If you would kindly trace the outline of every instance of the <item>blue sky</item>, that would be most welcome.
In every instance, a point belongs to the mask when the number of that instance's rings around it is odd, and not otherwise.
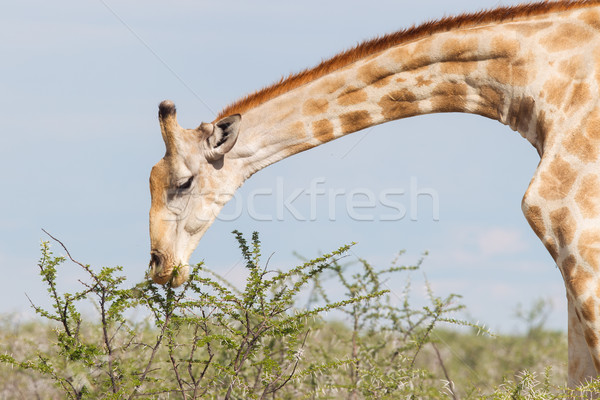
[[[465,11],[517,3],[513,1],[424,1],[416,3],[389,1],[359,2],[175,1],[24,1],[9,1],[0,17],[0,74],[2,129],[0,180],[5,188],[0,200],[0,267],[7,282],[0,294],[0,312],[30,313],[26,293],[37,303],[44,303],[45,291],[38,278],[37,261],[44,228],[62,240],[78,260],[97,266],[123,265],[131,285],[142,279],[149,260],[148,215],[149,202],[148,177],[151,166],[165,153],[157,120],[157,104],[167,98],[177,103],[179,123],[188,128],[213,119],[217,111],[240,96],[371,37],[428,20]],[[519,327],[513,316],[517,303],[528,305],[541,296],[554,304],[549,326],[565,329],[566,309],[561,274],[522,216],[519,204],[539,160],[535,151],[519,134],[496,122],[472,115],[448,114],[411,118],[350,135],[271,166],[252,177],[238,192],[238,202],[223,209],[226,217],[213,223],[192,258],[237,281],[243,273],[232,230],[260,231],[266,257],[273,252],[271,267],[287,268],[295,264],[294,250],[309,258],[355,240],[354,253],[384,268],[401,248],[408,250],[403,260],[409,263],[430,251],[422,269],[437,294],[461,293],[471,318],[499,330],[510,331]],[[382,192],[397,194],[391,197],[408,215],[397,221],[381,221],[395,209],[383,205],[346,212],[346,201],[369,200],[368,192],[378,199]],[[62,277],[65,290],[76,283],[76,267],[65,266]],[[310,188],[313,184],[326,193],[316,198],[315,218],[310,218]],[[414,273],[412,279],[417,298],[423,291],[423,273]],[[301,193],[292,203],[302,221],[280,205],[292,196]],[[434,218],[433,197],[419,193],[436,193],[440,218]],[[405,280],[389,281],[390,290],[400,292]],[[271,221],[257,221],[256,214],[274,216]],[[329,200],[332,192],[346,193]],[[418,211],[410,201],[417,198]]]

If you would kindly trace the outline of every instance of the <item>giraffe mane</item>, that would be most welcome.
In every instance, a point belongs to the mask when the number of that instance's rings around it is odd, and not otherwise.
[[[567,0],[565,1],[543,1],[513,6],[509,6],[452,16],[426,22],[420,25],[397,31],[362,42],[351,48],[323,61],[314,67],[306,69],[282,78],[278,81],[243,97],[225,107],[218,115],[215,121],[230,115],[237,113],[241,114],[285,93],[371,55],[384,51],[392,47],[438,33],[466,27],[471,27],[489,23],[509,21],[519,18],[539,15],[551,12],[565,11],[570,9],[587,7],[599,4],[600,0]]]

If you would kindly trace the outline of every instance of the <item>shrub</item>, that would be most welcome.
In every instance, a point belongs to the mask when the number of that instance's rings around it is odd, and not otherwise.
[[[345,262],[351,245],[302,263],[287,271],[274,270],[261,260],[261,244],[255,232],[249,242],[238,232],[234,232],[244,260],[247,277],[244,287],[239,289],[201,264],[194,266],[188,281],[179,289],[154,285],[149,279],[131,288],[126,287],[121,267],[95,269],[73,259],[61,242],[67,257],[54,256],[47,241],[42,243],[39,270],[53,304],[49,310],[31,304],[47,324],[29,323],[18,328],[11,325],[11,319],[1,320],[2,348],[0,375],[0,397],[95,399],[174,398],[273,399],[362,399],[509,398],[522,399],[563,398],[569,392],[551,382],[550,368],[541,374],[494,363],[504,381],[493,388],[488,381],[474,383],[458,373],[460,368],[444,347],[449,342],[466,349],[460,356],[463,365],[469,357],[476,361],[483,353],[497,358],[498,342],[481,336],[438,328],[440,323],[467,327],[476,333],[487,332],[478,326],[451,317],[464,307],[457,303],[459,296],[436,297],[428,287],[429,305],[415,308],[411,306],[409,279],[400,294],[392,293],[386,282],[393,277],[396,287],[398,274],[419,269],[422,260],[412,266],[401,266],[396,259],[388,268],[379,269],[362,259],[349,263]],[[88,277],[80,281],[80,290],[74,293],[60,293],[58,276],[68,258]],[[541,344],[547,337],[542,324],[532,324],[527,336]],[[83,313],[85,301],[95,304],[96,314]],[[512,346],[523,338],[501,338]],[[565,337],[560,335],[548,343],[555,347]],[[344,318],[340,321],[324,317],[328,312]],[[486,368],[474,360],[470,368]],[[593,391],[599,387],[593,383],[584,390]],[[537,314],[520,314],[533,321]]]
[[[24,361],[7,354],[0,356],[0,361],[22,370],[31,370],[51,379],[68,398],[105,398],[110,399],[177,396],[184,398],[197,398],[205,396],[224,398],[265,398],[301,387],[313,374],[324,373],[350,363],[350,359],[320,362],[301,363],[305,346],[316,317],[322,313],[380,296],[386,291],[378,291],[308,309],[295,308],[295,301],[302,291],[325,269],[348,250],[346,246],[287,271],[272,271],[260,264],[260,241],[255,233],[250,244],[236,231],[248,275],[245,287],[241,292],[200,264],[194,267],[188,282],[180,290],[158,286],[147,280],[132,289],[123,288],[125,277],[119,275],[121,267],[103,268],[96,272],[89,266],[72,259],[66,247],[67,256],[85,271],[88,277],[79,292],[60,294],[57,281],[59,268],[67,259],[53,255],[48,242],[42,243],[39,268],[52,302],[51,311],[34,305],[35,311],[42,317],[55,323],[53,347],[41,349]],[[86,320],[79,310],[80,302],[92,299],[98,311],[98,321]],[[127,318],[127,313],[141,308],[149,313],[149,319],[138,320]]]

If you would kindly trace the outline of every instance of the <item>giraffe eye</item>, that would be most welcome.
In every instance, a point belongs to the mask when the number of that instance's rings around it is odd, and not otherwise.
[[[193,176],[189,178],[185,181],[185,182],[177,186],[177,189],[181,191],[186,190],[190,188],[193,181]]]

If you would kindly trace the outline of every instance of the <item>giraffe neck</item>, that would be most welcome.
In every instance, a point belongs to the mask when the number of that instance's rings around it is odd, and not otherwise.
[[[447,112],[461,112],[477,114],[500,121],[520,133],[542,154],[544,148],[548,123],[546,116],[554,111],[548,99],[551,95],[544,84],[548,77],[549,59],[557,60],[551,49],[556,43],[539,44],[560,24],[590,9],[547,14],[532,18],[479,26],[438,33],[373,54],[276,97],[245,112],[242,117],[241,134],[233,158],[244,158],[249,175],[279,160],[350,133],[393,120],[424,114]]]

